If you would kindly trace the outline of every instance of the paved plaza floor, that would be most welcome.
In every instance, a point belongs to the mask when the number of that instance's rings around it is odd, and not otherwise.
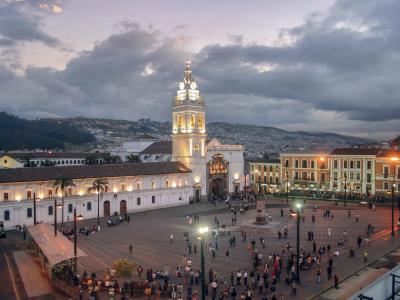
[[[194,269],[200,269],[200,255],[197,230],[200,226],[215,227],[214,217],[230,231],[230,235],[220,236],[215,240],[210,233],[206,238],[206,243],[215,247],[215,241],[218,245],[215,259],[210,251],[206,250],[206,273],[211,268],[224,276],[229,283],[230,273],[240,270],[250,271],[252,267],[251,255],[247,248],[247,243],[241,240],[241,231],[247,231],[247,241],[253,238],[257,241],[256,246],[265,259],[271,253],[280,254],[284,245],[288,242],[296,249],[296,227],[295,218],[290,216],[289,211],[290,204],[280,200],[270,200],[266,203],[274,225],[269,228],[263,227],[246,226],[250,220],[255,220],[255,210],[251,209],[244,215],[237,213],[237,226],[231,226],[232,213],[223,202],[215,207],[207,203],[199,203],[178,207],[150,211],[132,214],[129,222],[112,227],[105,226],[106,220],[102,220],[102,231],[86,236],[79,236],[79,247],[87,253],[88,257],[78,259],[80,271],[96,272],[101,278],[106,269],[111,267],[113,261],[124,256],[145,268],[151,268],[162,271],[167,264],[173,274],[176,266],[182,264],[183,254],[192,260]],[[338,250],[340,254],[334,258],[333,273],[342,279],[367,265],[361,255],[367,250],[369,262],[400,246],[400,240],[396,233],[396,238],[390,238],[390,209],[386,207],[379,207],[374,211],[364,206],[351,204],[344,208],[342,204],[334,206],[327,202],[323,203],[308,202],[304,204],[305,221],[301,221],[301,246],[312,253],[312,242],[307,241],[307,231],[313,230],[317,247],[331,245],[333,251]],[[333,281],[326,278],[327,255],[322,258],[322,282],[317,284],[316,268],[301,272],[301,284],[298,288],[297,299],[306,299],[331,286]],[[370,242],[361,249],[357,248],[356,239],[359,235],[365,236],[368,224],[373,224],[375,228],[373,235],[369,238]],[[283,283],[278,284],[277,297],[283,292],[285,300],[291,298],[289,286]],[[189,253],[184,232],[189,232],[189,239],[193,245],[197,242],[197,253]],[[287,240],[277,238],[277,232],[287,226],[289,233]],[[342,238],[345,230],[347,231],[347,241],[341,246],[337,246],[338,240]],[[189,224],[187,215],[200,215],[199,220]],[[229,238],[235,236],[237,241],[236,247],[229,247]],[[330,209],[333,218],[323,217],[324,208]],[[259,241],[260,236],[267,242],[264,250]],[[89,227],[94,224],[95,220],[82,221]],[[349,248],[355,249],[355,257],[349,257]],[[129,254],[129,244],[133,245],[133,255]],[[317,211],[313,212],[313,203],[318,205]],[[170,233],[174,236],[172,244],[170,241]],[[229,257],[224,256],[227,249],[229,249]],[[313,213],[317,221],[311,222]],[[284,216],[279,215],[283,207]],[[398,211],[395,212],[396,222],[398,217]],[[328,227],[332,235],[328,236]],[[356,223],[356,215],[360,217]]]

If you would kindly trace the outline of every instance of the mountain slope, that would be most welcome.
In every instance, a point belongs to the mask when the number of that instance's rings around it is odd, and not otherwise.
[[[239,143],[244,145],[247,156],[260,156],[267,152],[276,157],[280,152],[293,151],[329,151],[336,147],[350,147],[359,144],[363,144],[372,142],[372,140],[361,138],[341,135],[333,133],[309,132],[293,132],[280,129],[273,127],[239,124],[231,124],[223,122],[212,122],[207,124],[207,132],[209,138],[217,137],[222,143],[233,144]],[[147,133],[162,139],[169,139],[171,132],[171,124],[168,122],[163,122],[153,121],[149,119],[140,119],[136,121],[98,119],[80,118],[58,119],[48,119],[49,122],[64,123],[72,124],[76,127],[90,132],[95,135],[98,141],[98,150],[107,150],[121,145],[123,141],[132,140],[137,134]]]
[[[0,112],[0,150],[4,150],[41,149],[46,149],[53,148],[63,149],[66,144],[79,145],[96,141],[95,137],[88,132],[77,128],[74,126],[65,122],[55,122],[47,120],[30,120],[22,119],[4,112]]]

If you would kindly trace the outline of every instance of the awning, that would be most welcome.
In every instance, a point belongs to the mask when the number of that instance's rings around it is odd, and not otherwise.
[[[48,260],[50,266],[54,266],[58,263],[74,258],[73,243],[68,239],[60,232],[54,237],[54,227],[49,224],[36,224],[38,225],[30,226],[27,228],[30,235],[35,242]],[[88,256],[85,252],[78,248],[77,251],[77,257]]]

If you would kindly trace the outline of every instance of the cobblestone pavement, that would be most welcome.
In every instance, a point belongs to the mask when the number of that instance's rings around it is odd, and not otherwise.
[[[214,207],[207,203],[198,203],[190,205],[131,214],[130,222],[111,227],[102,226],[102,231],[87,236],[79,236],[79,247],[87,253],[88,257],[78,259],[80,271],[84,269],[102,276],[106,268],[110,268],[114,260],[125,256],[146,268],[163,270],[165,265],[169,266],[172,274],[178,264],[182,264],[183,254],[192,259],[194,269],[200,269],[200,254],[197,236],[197,228],[205,225],[213,229],[215,216],[230,230],[230,235],[217,237],[218,249],[215,258],[206,250],[206,273],[210,268],[221,273],[228,282],[230,273],[239,270],[251,270],[252,266],[250,254],[240,236],[240,230],[247,231],[247,241],[255,237],[257,243],[257,247],[265,259],[269,253],[281,253],[282,246],[289,242],[294,248],[296,244],[296,227],[295,218],[289,216],[289,205],[280,200],[270,200],[266,203],[273,222],[278,222],[277,226],[271,229],[235,226],[230,227],[232,214],[225,204],[221,203]],[[396,238],[390,238],[390,209],[386,207],[378,207],[376,211],[360,205],[334,206],[326,202],[317,203],[310,201],[304,204],[305,222],[301,221],[301,246],[306,250],[312,251],[312,242],[307,241],[307,231],[313,230],[317,247],[331,245],[333,251],[337,249],[341,254],[334,258],[333,271],[341,279],[365,265],[362,254],[365,249],[357,249],[356,242],[358,235],[365,235],[369,222],[375,226],[374,234],[370,238],[370,245],[365,246],[370,261],[383,255],[391,249],[400,246],[400,242],[396,232]],[[315,268],[301,272],[302,283],[298,288],[297,299],[305,299],[332,285],[334,281],[326,279],[326,256],[322,261],[322,282],[317,285]],[[245,223],[249,220],[255,220],[255,210],[251,209],[244,215],[237,214],[237,224]],[[188,232],[192,244],[197,243],[197,253],[188,254],[188,250],[184,232]],[[278,284],[277,296],[283,293],[286,299],[290,298],[289,287],[283,283]],[[287,240],[277,238],[277,231],[287,226],[289,233]],[[345,229],[349,236],[343,246],[336,246],[338,240],[342,238]],[[199,214],[200,220],[189,224],[186,215]],[[229,248],[228,238],[236,236],[237,243],[236,247]],[[329,208],[334,217],[329,219],[323,216],[324,208]],[[258,241],[261,236],[266,240],[266,249],[262,248]],[[355,257],[349,258],[349,248],[355,248]],[[208,235],[205,242],[215,244],[215,239]],[[83,223],[90,227],[96,220],[87,220]],[[129,255],[129,244],[133,245],[133,255]],[[313,212],[312,204],[318,204],[317,212]],[[172,244],[169,239],[171,232],[175,236]],[[228,247],[230,252],[229,259],[224,254]],[[311,222],[312,213],[316,218],[316,223]],[[284,217],[280,216],[280,206],[284,211]],[[395,222],[398,217],[398,210],[395,211]],[[359,215],[359,222],[355,220],[355,215]],[[328,237],[328,228],[332,230]],[[348,218],[348,210],[352,216]]]

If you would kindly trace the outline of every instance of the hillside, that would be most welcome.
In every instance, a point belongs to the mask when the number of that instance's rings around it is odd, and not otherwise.
[[[246,154],[249,156],[260,156],[267,152],[272,156],[277,156],[279,152],[294,151],[329,151],[336,147],[350,147],[359,144],[371,143],[369,139],[341,135],[333,133],[288,131],[272,127],[240,124],[231,124],[223,122],[212,122],[207,124],[208,138],[217,137],[222,143],[233,144],[239,143],[245,145]],[[82,118],[59,119],[47,119],[48,122],[53,122],[57,124],[71,124],[78,128],[88,131],[97,138],[97,150],[108,150],[121,145],[123,141],[131,140],[137,135],[143,133],[147,133],[162,139],[170,139],[171,125],[169,122],[163,122],[153,121],[149,119],[140,119],[136,121],[97,119]]]
[[[0,112],[0,150],[7,151],[7,150],[40,149],[64,149],[67,144],[74,146],[88,143],[95,142],[96,138],[90,133],[84,130],[76,128],[74,125],[67,122],[57,122],[46,120],[30,120],[22,119],[4,112]]]

